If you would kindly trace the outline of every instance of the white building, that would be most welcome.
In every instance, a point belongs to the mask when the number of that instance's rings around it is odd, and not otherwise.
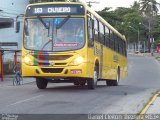
[[[18,49],[21,49],[22,32],[23,21],[22,20],[23,17],[22,16],[24,13],[25,9],[29,2],[29,0],[0,0],[0,42],[18,42]],[[19,18],[16,20],[20,21],[20,32],[18,33],[14,32],[16,31],[15,28],[16,18]],[[20,17],[17,17],[18,16]]]

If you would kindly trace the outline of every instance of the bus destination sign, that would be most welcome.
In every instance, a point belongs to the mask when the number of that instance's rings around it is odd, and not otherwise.
[[[84,15],[84,7],[81,5],[69,5],[71,4],[67,5],[69,4],[64,5],[60,4],[55,4],[53,5],[43,5],[29,6],[26,11],[26,15],[25,15],[26,17],[33,16],[39,16],[37,15],[44,16],[59,15]]]

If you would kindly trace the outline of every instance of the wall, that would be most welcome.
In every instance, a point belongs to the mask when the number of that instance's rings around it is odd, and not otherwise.
[[[16,17],[21,14],[24,14],[25,8],[29,2],[29,0],[0,0],[0,10],[3,10],[1,11],[0,12],[0,18],[13,18],[14,20],[14,26],[12,28],[8,28],[0,29],[0,42],[18,42],[18,49],[21,49],[21,44],[22,32],[22,28],[23,24],[22,17],[19,17],[18,19],[20,22],[20,27],[21,25],[20,31],[19,33],[15,33],[15,25]],[[11,57],[7,57],[7,55],[4,56],[6,56],[5,59],[9,59]],[[12,48],[17,49],[16,47],[12,47]]]

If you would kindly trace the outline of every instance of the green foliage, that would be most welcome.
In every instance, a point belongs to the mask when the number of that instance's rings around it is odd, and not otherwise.
[[[140,0],[140,2],[141,6],[140,11],[147,16],[150,16],[157,15],[158,11],[158,7],[159,3],[158,4],[156,0]]]
[[[115,23],[119,22],[120,20],[119,16],[116,15],[114,11],[110,11],[111,8],[106,8],[108,7],[104,8],[102,11],[98,11],[98,14],[102,16],[105,20],[113,26],[115,26]]]
[[[139,29],[140,37],[140,41],[148,41],[149,39],[149,35],[152,35],[156,41],[155,44],[160,42],[160,16],[157,15],[159,2],[158,4],[156,1],[157,0],[140,0],[140,2],[135,1],[133,5],[129,8],[120,7],[114,10],[111,10],[111,8],[105,8],[101,11],[98,11],[98,15],[99,14],[114,27],[120,32],[126,36],[129,41],[130,42],[132,43],[137,40],[138,32]],[[149,21],[151,25],[150,32],[149,31]],[[129,27],[130,26],[132,27]],[[133,28],[135,29],[132,29]]]
[[[109,23],[114,27],[120,32],[125,35],[130,42],[135,42],[133,41],[137,40],[137,31],[134,30],[129,27],[130,26],[134,27],[137,30],[142,28],[140,27],[139,23],[142,22],[142,17],[140,13],[137,9],[120,7],[114,10],[109,9],[111,8],[106,8],[101,11],[98,11],[98,15],[99,14]]]

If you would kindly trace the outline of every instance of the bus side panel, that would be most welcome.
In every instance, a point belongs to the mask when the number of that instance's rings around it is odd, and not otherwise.
[[[103,52],[103,57],[104,55],[103,60],[103,79],[110,79],[112,74],[111,71],[111,56],[110,52],[111,52],[108,48],[104,47]]]
[[[125,78],[127,75],[127,70],[128,72],[127,67],[128,61],[126,57],[122,55],[118,54],[118,62],[117,66],[121,67],[120,68],[120,78],[121,80],[125,79]]]
[[[125,59],[121,62],[125,63],[123,65],[123,75],[121,77],[122,80],[126,78],[128,74],[128,59],[127,58],[123,58]]]
[[[88,54],[87,52],[88,56],[87,54],[88,58],[88,63],[87,72],[89,75],[89,77],[93,78],[94,69],[95,63],[96,65],[96,59],[99,65],[98,68],[99,66],[99,74],[98,78],[101,78],[101,68],[102,70],[101,66],[102,68],[100,61],[101,51],[101,47],[99,43],[94,41],[94,47],[90,48],[88,48]]]
[[[93,78],[94,64],[95,64],[94,61],[95,58],[94,53],[94,48],[88,48],[87,53],[87,74],[89,78]]]

